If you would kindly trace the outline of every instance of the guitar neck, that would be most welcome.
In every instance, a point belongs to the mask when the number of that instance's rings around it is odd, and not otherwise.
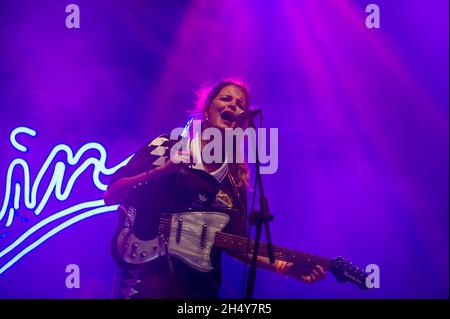
[[[275,259],[300,264],[306,267],[314,267],[315,265],[319,265],[328,270],[330,270],[333,261],[330,259],[288,249],[272,245]],[[215,245],[230,251],[245,254],[247,252],[253,255],[254,247],[254,241],[241,236],[234,235],[221,232],[217,232],[215,239]],[[260,243],[258,247],[258,255],[268,257],[267,243]]]

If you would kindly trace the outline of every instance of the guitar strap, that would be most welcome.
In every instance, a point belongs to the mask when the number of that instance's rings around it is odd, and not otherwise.
[[[236,195],[236,199],[237,197],[238,201],[243,213],[246,213],[246,209],[241,198],[240,193],[237,187],[235,180],[233,176],[230,172],[230,170],[228,170],[227,175],[231,185],[232,185],[233,191]]]

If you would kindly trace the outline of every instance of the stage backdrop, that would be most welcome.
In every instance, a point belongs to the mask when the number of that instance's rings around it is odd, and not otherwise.
[[[380,267],[380,287],[364,292],[349,284],[338,284],[332,275],[312,286],[258,269],[255,298],[448,298],[449,181],[448,0],[372,0],[379,7],[379,28],[368,28],[366,7],[370,2],[357,0],[208,1],[1,0],[0,5],[0,298],[110,298],[116,269],[108,246],[118,218],[114,207],[106,207],[101,199],[110,175],[140,147],[153,138],[183,124],[194,104],[195,92],[202,84],[235,75],[248,81],[254,103],[263,109],[265,127],[279,128],[278,172],[263,177],[273,219],[271,226],[272,238],[275,244],[327,257],[343,255],[362,267],[373,263]],[[240,297],[243,265],[224,255],[222,297]],[[79,271],[80,287],[67,288],[68,275]]]

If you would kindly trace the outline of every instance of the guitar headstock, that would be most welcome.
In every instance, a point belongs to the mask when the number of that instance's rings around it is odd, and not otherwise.
[[[366,279],[368,275],[364,270],[354,265],[349,261],[341,257],[337,257],[332,261],[330,270],[336,278],[338,282],[342,283],[347,281],[352,283],[362,289],[369,289],[366,285]]]

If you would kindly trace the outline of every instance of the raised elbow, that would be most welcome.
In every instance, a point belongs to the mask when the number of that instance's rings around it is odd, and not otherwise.
[[[116,204],[112,195],[111,196],[111,192],[109,189],[104,193],[103,198],[104,201],[106,206],[110,206]]]

